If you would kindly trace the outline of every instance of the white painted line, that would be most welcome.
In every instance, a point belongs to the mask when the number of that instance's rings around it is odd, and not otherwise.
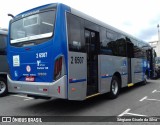
[[[28,98],[28,97],[20,95],[10,95],[12,96],[24,98]]]
[[[126,110],[122,113],[119,115],[117,116],[122,116],[128,113],[131,109],[128,109]]]
[[[133,113],[127,113],[125,114],[136,116],[147,116],[145,115],[137,114]]]
[[[139,101],[149,100],[150,101],[160,101],[160,100],[156,99],[150,99],[146,97],[148,96],[146,96],[140,100]]]
[[[117,116],[121,116],[119,117],[126,115],[124,114],[135,116],[147,116],[145,115],[137,114],[133,113],[129,113],[129,111],[132,109],[128,109],[126,110],[122,113],[119,115]]]
[[[152,93],[156,93],[154,92],[160,93],[160,91],[154,90],[153,89]]]
[[[33,99],[35,99],[30,97],[18,95],[10,95],[13,96],[23,98],[25,98],[24,101]]]
[[[160,101],[160,100],[156,99],[147,99],[145,100],[154,101]]]
[[[23,100],[25,101],[35,99],[31,97],[25,97],[27,98]]]
[[[142,101],[148,98],[147,97],[147,96],[146,96],[140,100],[138,101]]]
[[[152,93],[154,93],[158,90],[153,90]]]
[[[34,99],[35,98],[27,98],[29,99],[24,99],[24,101],[26,101]]]

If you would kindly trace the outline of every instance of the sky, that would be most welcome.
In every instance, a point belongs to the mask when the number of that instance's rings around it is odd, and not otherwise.
[[[158,30],[157,25],[160,24],[160,1],[158,0],[97,0],[46,0],[5,0],[2,2],[1,0],[0,9],[0,27],[3,28],[8,28],[9,20],[12,18],[7,16],[8,12],[14,15],[16,15],[24,11],[43,5],[56,2],[63,3],[89,15],[106,23],[136,37],[137,38],[143,40],[147,42],[153,41],[157,41],[158,39]]]

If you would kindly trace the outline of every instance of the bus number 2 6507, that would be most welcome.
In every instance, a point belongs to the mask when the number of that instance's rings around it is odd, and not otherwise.
[[[84,57],[75,57],[71,56],[71,64],[82,64],[83,63]]]
[[[44,53],[36,53],[36,58],[47,58],[47,52],[42,52]]]

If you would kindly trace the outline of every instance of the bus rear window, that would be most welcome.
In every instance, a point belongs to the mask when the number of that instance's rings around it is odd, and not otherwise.
[[[55,11],[51,10],[53,11],[47,11],[32,15],[22,18],[21,19],[16,21],[11,24],[11,32],[10,41],[11,45],[18,46],[23,46],[23,43],[33,43],[38,44],[47,41],[46,39],[51,37],[53,34],[55,18]]]

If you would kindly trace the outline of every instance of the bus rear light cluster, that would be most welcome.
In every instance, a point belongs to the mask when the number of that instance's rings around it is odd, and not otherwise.
[[[62,57],[61,57],[57,59],[56,58],[54,69],[54,80],[56,80],[61,77],[62,69]]]
[[[49,90],[47,88],[43,88],[44,93],[45,92]]]
[[[61,89],[60,91],[60,87],[59,85],[57,90],[60,95]]]

